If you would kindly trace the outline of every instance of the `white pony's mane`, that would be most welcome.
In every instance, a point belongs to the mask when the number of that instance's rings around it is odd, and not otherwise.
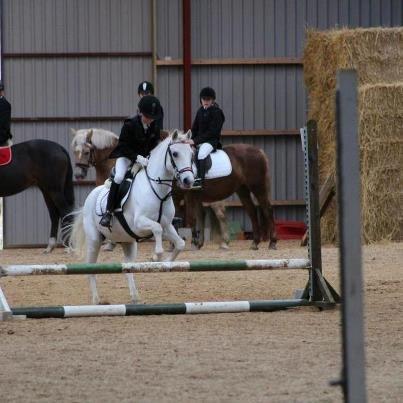
[[[78,145],[81,145],[85,143],[88,132],[92,130],[91,143],[98,149],[103,149],[115,146],[119,137],[118,135],[110,131],[103,129],[93,128],[88,129],[80,129],[76,131],[74,137],[72,141],[72,146],[73,148]]]
[[[178,135],[177,139],[173,143],[178,143],[185,142],[187,138],[187,137],[186,133],[180,130],[176,129],[171,131],[167,137],[162,141],[150,152],[150,156],[154,155],[152,154],[157,154],[162,148],[166,149],[167,148],[169,143],[172,141],[172,137],[175,131],[177,131]]]

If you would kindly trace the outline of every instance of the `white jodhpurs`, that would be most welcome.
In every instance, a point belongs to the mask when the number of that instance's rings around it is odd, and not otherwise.
[[[209,143],[202,143],[200,147],[199,146],[198,156],[198,160],[201,160],[206,158],[213,150],[213,146]]]
[[[122,183],[125,176],[128,168],[131,162],[129,158],[124,157],[120,157],[116,159],[115,170],[114,182],[118,184]]]

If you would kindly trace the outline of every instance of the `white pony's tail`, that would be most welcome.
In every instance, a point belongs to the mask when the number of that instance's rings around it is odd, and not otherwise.
[[[83,219],[83,209],[79,209],[74,212],[75,217],[72,225],[69,246],[73,252],[81,258],[83,258],[85,254],[86,250],[86,238],[84,230]]]

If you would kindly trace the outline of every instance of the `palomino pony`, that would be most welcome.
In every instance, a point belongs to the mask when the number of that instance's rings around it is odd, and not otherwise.
[[[210,203],[225,199],[236,192],[251,221],[253,230],[253,240],[250,249],[257,249],[261,239],[270,240],[269,247],[275,250],[277,239],[272,207],[270,201],[270,182],[268,158],[262,150],[254,146],[246,144],[231,144],[223,148],[230,160],[232,167],[232,172],[228,176],[205,180],[202,190],[182,191],[185,200],[186,214],[186,222],[192,228],[193,242],[200,248],[204,241],[202,230],[197,240],[195,225],[195,215],[198,219],[201,223],[202,202]],[[251,195],[255,196],[259,209],[255,205]],[[258,209],[260,213],[261,223],[259,220]]]
[[[0,197],[10,196],[21,192],[32,186],[37,186],[43,195],[49,214],[51,222],[51,227],[49,240],[45,253],[51,252],[55,248],[59,224],[61,220],[62,233],[64,242],[68,241],[68,231],[65,230],[69,220],[69,214],[74,210],[74,193],[72,179],[72,168],[70,158],[68,152],[60,145],[52,141],[37,139],[16,144],[11,147],[12,155],[12,160],[8,165],[0,166]]]
[[[178,235],[172,224],[175,210],[171,195],[172,183],[175,177],[184,188],[190,188],[194,181],[192,166],[193,151],[188,142],[190,138],[190,131],[185,134],[175,131],[152,150],[147,167],[139,172],[135,178],[129,195],[123,209],[123,214],[128,226],[137,237],[149,237],[153,235],[155,240],[155,253],[153,259],[157,261],[166,260],[173,261],[185,246],[185,242]],[[98,256],[102,238],[107,238],[122,245],[125,261],[130,262],[135,260],[137,255],[137,242],[122,226],[115,216],[110,230],[99,225],[100,217],[105,208],[106,197],[109,190],[105,185],[96,187],[88,196],[82,210],[78,212],[73,225],[71,240],[71,247],[83,254],[86,250],[86,263],[95,263]],[[139,299],[132,273],[127,273],[131,298],[134,303]],[[99,304],[99,299],[96,286],[96,279],[94,275],[89,276],[93,304]],[[174,250],[165,257],[162,241],[163,236],[174,244]]]
[[[102,129],[92,128],[90,129],[81,129],[77,130],[71,129],[73,137],[71,144],[75,159],[75,178],[80,181],[86,179],[89,167],[94,167],[96,174],[95,182],[97,187],[101,185],[110,177],[111,170],[115,163],[115,159],[109,159],[109,155],[116,146],[118,142],[119,136],[113,132]],[[102,249],[106,251],[112,251],[115,246],[111,241],[106,241]]]
[[[71,145],[75,158],[75,166],[79,169],[75,171],[75,176],[77,180],[82,180],[86,178],[90,166],[95,167],[96,175],[96,179],[95,181],[97,186],[102,185],[110,175],[111,170],[115,163],[115,160],[109,159],[109,155],[116,146],[118,142],[119,136],[108,130],[92,128],[93,129],[82,129],[78,130],[70,129],[73,135],[73,139]]]

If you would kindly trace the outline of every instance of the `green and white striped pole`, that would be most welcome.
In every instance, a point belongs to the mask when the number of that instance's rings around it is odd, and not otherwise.
[[[50,275],[110,274],[115,273],[183,272],[203,272],[226,271],[261,270],[307,269],[310,269],[310,263],[309,259],[273,259],[269,260],[201,260],[191,261],[157,262],[117,263],[75,264],[24,265],[6,265],[0,266],[0,277],[7,276]]]

